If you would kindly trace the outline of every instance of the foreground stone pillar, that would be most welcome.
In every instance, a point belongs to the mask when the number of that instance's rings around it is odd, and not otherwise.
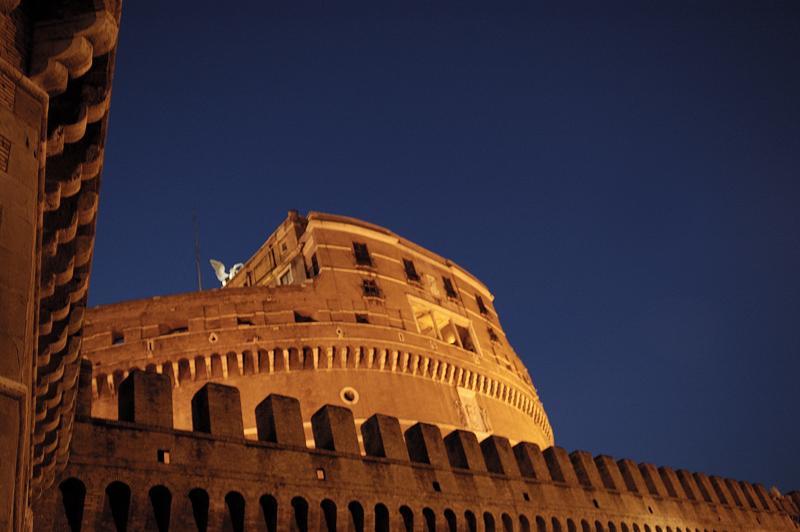
[[[41,254],[41,223],[42,211],[39,199],[44,186],[43,142],[46,137],[47,95],[27,79],[16,67],[0,59],[0,266],[0,378],[0,497],[0,531],[23,530],[27,509],[27,486],[30,467],[31,393],[37,336],[39,287],[38,278],[38,258]]]

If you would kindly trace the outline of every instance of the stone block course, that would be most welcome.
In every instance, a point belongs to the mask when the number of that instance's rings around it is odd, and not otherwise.
[[[272,522],[275,530],[316,529],[331,530],[333,518],[337,529],[371,529],[378,525],[402,530],[411,517],[419,525],[468,529],[472,518],[478,526],[547,530],[662,530],[795,531],[791,511],[797,507],[790,494],[769,508],[744,506],[733,512],[727,503],[694,501],[678,494],[661,495],[658,487],[648,489],[644,474],[677,481],[685,472],[671,473],[669,469],[619,460],[551,447],[540,453],[536,445],[523,441],[512,449],[505,438],[490,436],[479,443],[474,433],[455,430],[443,439],[436,425],[416,423],[402,437],[397,419],[376,414],[362,425],[367,455],[362,456],[357,447],[354,418],[348,409],[329,405],[314,414],[318,449],[308,449],[279,434],[302,435],[302,423],[296,399],[271,395],[259,405],[261,419],[277,436],[254,441],[233,438],[226,431],[192,432],[127,421],[79,420],[75,428],[76,451],[65,472],[56,479],[57,486],[87,493],[84,498],[62,498],[60,490],[53,490],[38,504],[39,530],[58,529],[80,508],[82,523],[115,528],[112,506],[118,508],[127,499],[127,512],[116,512],[128,530],[155,529],[169,507],[171,531],[196,530],[201,521],[208,531],[227,531],[237,524],[257,530]],[[235,405],[235,395],[229,387],[210,384],[197,393],[197,398],[208,398],[209,409]],[[163,383],[164,376],[149,374],[129,382]],[[757,498],[770,497],[762,487],[745,484],[742,493],[749,489]],[[696,474],[687,476],[713,486],[723,479]],[[628,490],[622,472],[632,476],[642,489]],[[409,449],[410,462],[397,449],[401,443]],[[133,401],[148,404],[148,398],[133,393]]]

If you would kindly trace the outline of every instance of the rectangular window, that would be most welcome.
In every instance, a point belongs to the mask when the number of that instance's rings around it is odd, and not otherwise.
[[[367,279],[363,279],[363,285],[364,295],[368,297],[380,297],[380,293],[379,289],[375,280]]]
[[[443,277],[443,282],[446,294],[450,298],[456,298],[457,296],[456,292],[452,283],[451,279],[447,277]]]
[[[353,242],[353,246],[357,265],[369,266],[373,266],[372,261],[366,244]]]
[[[415,268],[413,261],[405,259],[403,259],[404,267],[406,275],[409,281],[420,281],[420,278]]]
[[[314,322],[315,320],[309,316],[305,316],[301,314],[296,311],[294,311],[294,321],[297,323],[303,323]]]
[[[479,310],[481,314],[488,314],[488,310],[483,301],[481,297],[482,296],[476,295],[476,300]]]
[[[291,284],[293,279],[291,270],[288,270],[287,272],[280,277],[279,281],[280,285],[289,285]]]
[[[312,277],[318,275],[320,270],[319,267],[318,260],[316,254],[313,254],[311,258],[311,269]]]

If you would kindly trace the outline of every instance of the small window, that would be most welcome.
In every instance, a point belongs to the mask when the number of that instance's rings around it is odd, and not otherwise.
[[[482,296],[476,295],[476,300],[479,310],[481,314],[488,314],[488,310],[483,301],[481,297]]]
[[[367,324],[369,323],[368,316],[364,314],[355,314],[355,318],[357,323],[363,323]]]
[[[316,254],[313,254],[311,258],[311,277],[317,276],[318,275],[320,270],[319,267],[318,260]]]
[[[490,326],[488,329],[488,331],[489,337],[491,341],[495,341],[495,342],[499,341],[499,339],[497,335]]]
[[[287,272],[280,277],[279,281],[280,285],[289,285],[291,284],[293,279],[291,271],[292,270],[288,270]]]
[[[353,246],[357,265],[369,266],[373,266],[371,258],[366,244],[353,242]]]
[[[301,314],[296,311],[294,311],[294,319],[296,323],[303,323],[314,322],[315,320],[309,316],[305,316]]]
[[[368,297],[380,297],[380,293],[379,289],[375,280],[367,279],[363,279],[363,285],[364,295]]]
[[[456,292],[452,283],[451,279],[447,277],[443,277],[443,283],[446,294],[449,298],[456,298],[457,296]]]
[[[158,450],[157,453],[157,458],[159,463],[169,464],[170,462],[170,455],[168,450]]]
[[[407,278],[410,281],[420,281],[420,278],[415,268],[413,261],[405,259],[403,259],[404,267]]]

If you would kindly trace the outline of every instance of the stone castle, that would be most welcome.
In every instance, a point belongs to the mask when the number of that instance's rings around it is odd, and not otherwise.
[[[355,219],[313,212],[301,217],[295,210],[235,276],[221,289],[86,308],[120,6],[118,0],[31,2],[1,0],[0,9],[0,258],[5,266],[0,275],[0,531],[183,530],[267,531],[310,530],[689,532],[787,531],[800,529],[800,493],[781,494],[746,482],[556,448],[551,428],[530,377],[506,339],[486,286],[460,267],[380,227]]]

